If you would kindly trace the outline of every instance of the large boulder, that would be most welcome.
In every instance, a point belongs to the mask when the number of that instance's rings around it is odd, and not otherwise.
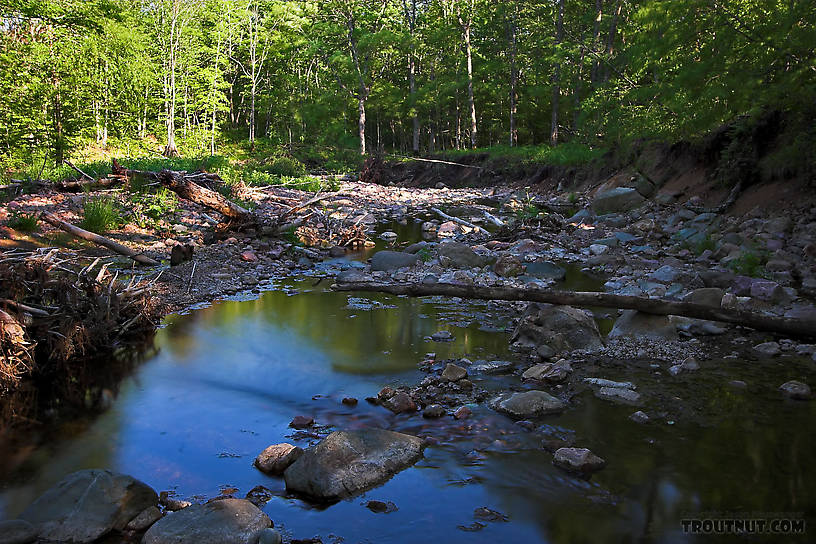
[[[571,307],[539,303],[530,303],[511,337],[511,341],[516,347],[526,349],[537,349],[544,344],[555,353],[574,350],[596,351],[602,349],[603,345],[597,325],[591,315],[582,310]]]
[[[624,337],[629,338],[665,341],[678,340],[678,334],[675,326],[667,316],[655,315],[639,312],[635,310],[625,310],[621,316],[617,319],[611,332],[609,333],[608,338],[619,338]]]
[[[374,254],[371,259],[371,271],[388,271],[406,267],[414,266],[419,261],[418,255],[388,250],[383,250]]]
[[[543,391],[535,390],[529,391],[503,394],[489,402],[492,409],[517,419],[523,419],[561,412],[566,409],[566,404],[561,400]]]
[[[157,505],[158,496],[152,488],[130,476],[102,469],[90,469],[76,472],[69,475],[34,501],[19,517],[35,526],[40,539],[80,543],[91,542],[114,530],[123,530],[130,521],[148,507]]]
[[[247,499],[218,499],[205,504],[195,504],[166,516],[154,524],[144,535],[142,544],[255,544],[264,530],[272,525],[270,518]]]
[[[592,203],[593,211],[598,215],[628,211],[638,207],[646,200],[635,188],[618,187],[596,195]]]
[[[469,245],[463,243],[453,242],[447,242],[439,245],[438,251],[440,259],[440,263],[444,266],[458,268],[476,268],[484,265],[484,259],[474,252]]]
[[[423,439],[400,433],[378,429],[333,432],[317,445],[306,450],[302,456],[285,471],[284,476],[287,490],[299,493],[320,501],[332,501],[353,496],[384,482],[398,472],[412,465],[421,458],[424,445]]]

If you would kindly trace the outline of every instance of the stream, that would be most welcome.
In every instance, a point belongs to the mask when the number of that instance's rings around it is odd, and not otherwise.
[[[524,362],[508,349],[508,322],[495,321],[488,303],[335,293],[311,276],[273,281],[259,293],[249,293],[169,317],[155,339],[155,348],[121,384],[111,408],[100,414],[62,423],[21,452],[13,470],[0,473],[0,519],[15,517],[36,497],[74,470],[102,467],[122,472],[188,500],[203,500],[227,492],[239,497],[262,484],[276,495],[262,508],[286,536],[297,538],[321,537],[324,542],[392,543],[409,541],[488,542],[688,542],[679,520],[709,512],[793,512],[811,519],[816,508],[816,469],[813,462],[816,404],[784,400],[766,383],[779,384],[806,363],[788,359],[758,363],[741,360],[722,361],[715,370],[672,381],[660,394],[686,399],[704,422],[660,420],[644,425],[627,419],[635,409],[601,400],[586,392],[578,396],[564,414],[544,417],[532,432],[479,403],[468,420],[427,420],[418,415],[397,415],[363,400],[387,385],[416,385],[425,375],[416,365],[431,351],[438,361],[451,358]],[[305,448],[319,438],[287,427],[295,415],[313,416],[322,437],[330,430],[380,427],[434,438],[422,461],[366,494],[320,509],[286,493],[282,479],[265,475],[252,466],[255,456],[269,444],[289,441]],[[576,478],[552,466],[552,455],[541,448],[543,436],[571,437],[608,460],[608,466],[590,479]],[[474,376],[474,384],[494,392],[518,383],[515,376]],[[624,375],[639,384],[667,380],[645,365]],[[398,510],[387,514],[370,512],[364,505],[373,499],[393,502]],[[573,268],[565,281],[570,288],[592,285]],[[508,520],[474,517],[480,506],[502,513]],[[447,329],[455,336],[453,342],[431,342],[428,335]],[[746,389],[729,388],[725,384],[734,378],[748,382]],[[341,403],[344,396],[360,399],[354,408]]]

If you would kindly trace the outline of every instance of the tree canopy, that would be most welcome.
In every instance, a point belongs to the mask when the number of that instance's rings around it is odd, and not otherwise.
[[[816,100],[816,4],[807,0],[587,0],[568,2],[561,0],[303,0],[0,0],[0,159],[7,169],[43,161],[60,162],[82,146],[150,140],[167,155],[215,153],[224,137],[247,139],[251,147],[261,137],[277,145],[327,146],[359,149],[362,154],[380,151],[426,153],[479,146],[614,142],[635,138],[688,138],[743,115],[769,108],[812,112]]]

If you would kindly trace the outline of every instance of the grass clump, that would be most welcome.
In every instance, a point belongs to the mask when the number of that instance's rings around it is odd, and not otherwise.
[[[758,252],[750,251],[744,251],[735,259],[728,263],[728,267],[732,269],[736,274],[752,277],[759,277],[763,275],[764,271],[764,264],[766,260],[763,255]]]
[[[86,199],[84,203],[84,210],[83,219],[80,224],[81,228],[100,234],[119,227],[123,221],[116,200],[108,196],[99,196]]]
[[[7,223],[9,227],[19,232],[24,232],[28,233],[36,231],[38,228],[38,220],[36,215],[32,214],[26,214],[15,211],[11,213]]]
[[[153,193],[143,192],[130,195],[130,219],[141,228],[146,228],[150,227],[157,228],[159,221],[175,213],[178,208],[178,198],[176,194],[168,189],[162,188]]]

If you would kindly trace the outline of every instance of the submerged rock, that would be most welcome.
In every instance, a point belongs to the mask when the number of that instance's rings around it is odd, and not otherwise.
[[[442,417],[446,415],[446,411],[444,407],[437,404],[433,404],[428,406],[424,409],[422,414],[424,418],[429,419],[437,419]]]
[[[430,338],[434,341],[439,342],[448,342],[454,340],[454,336],[449,331],[444,330],[438,331],[432,334]]]
[[[511,337],[511,341],[516,347],[535,349],[542,345],[546,345],[556,353],[575,350],[598,351],[604,347],[596,323],[590,314],[573,307],[547,304],[530,303]]]
[[[807,384],[797,381],[792,380],[782,384],[778,389],[790,398],[800,400],[809,400],[812,396],[811,388]]]
[[[470,370],[477,373],[486,374],[497,374],[511,372],[514,368],[515,365],[511,362],[507,361],[491,361],[487,362],[482,362],[471,365]]]
[[[278,475],[282,474],[303,452],[302,448],[286,443],[271,445],[263,450],[256,458],[254,462],[255,466],[262,471],[269,474]]]
[[[220,499],[204,504],[196,504],[166,516],[152,526],[143,537],[142,544],[246,544],[258,542],[261,533],[272,525],[270,518],[247,499]]]
[[[616,387],[602,387],[594,394],[599,398],[606,400],[628,404],[636,404],[640,402],[640,394],[631,389]]]
[[[490,404],[493,409],[499,412],[510,416],[517,419],[523,419],[561,412],[566,409],[566,404],[561,400],[543,391],[536,390],[524,391],[526,392],[506,393],[493,399]]]
[[[69,475],[34,501],[19,517],[35,526],[40,538],[47,540],[66,541],[80,543],[91,542],[113,530],[122,530],[135,517],[147,508],[157,504],[158,496],[154,490],[145,484],[129,476],[107,470],[91,469],[76,472]]]
[[[422,457],[423,442],[420,438],[400,433],[378,429],[333,432],[317,445],[306,450],[302,456],[285,471],[284,476],[287,490],[303,494],[316,500],[331,501],[353,496],[384,482],[398,472],[412,465]]]
[[[570,447],[559,449],[554,453],[553,464],[568,471],[586,474],[597,471],[603,468],[606,464],[605,460],[596,455],[588,449],[584,448],[575,448]]]
[[[637,423],[641,423],[641,424],[649,422],[650,420],[649,416],[644,412],[639,410],[633,413],[629,416],[629,419]]]

